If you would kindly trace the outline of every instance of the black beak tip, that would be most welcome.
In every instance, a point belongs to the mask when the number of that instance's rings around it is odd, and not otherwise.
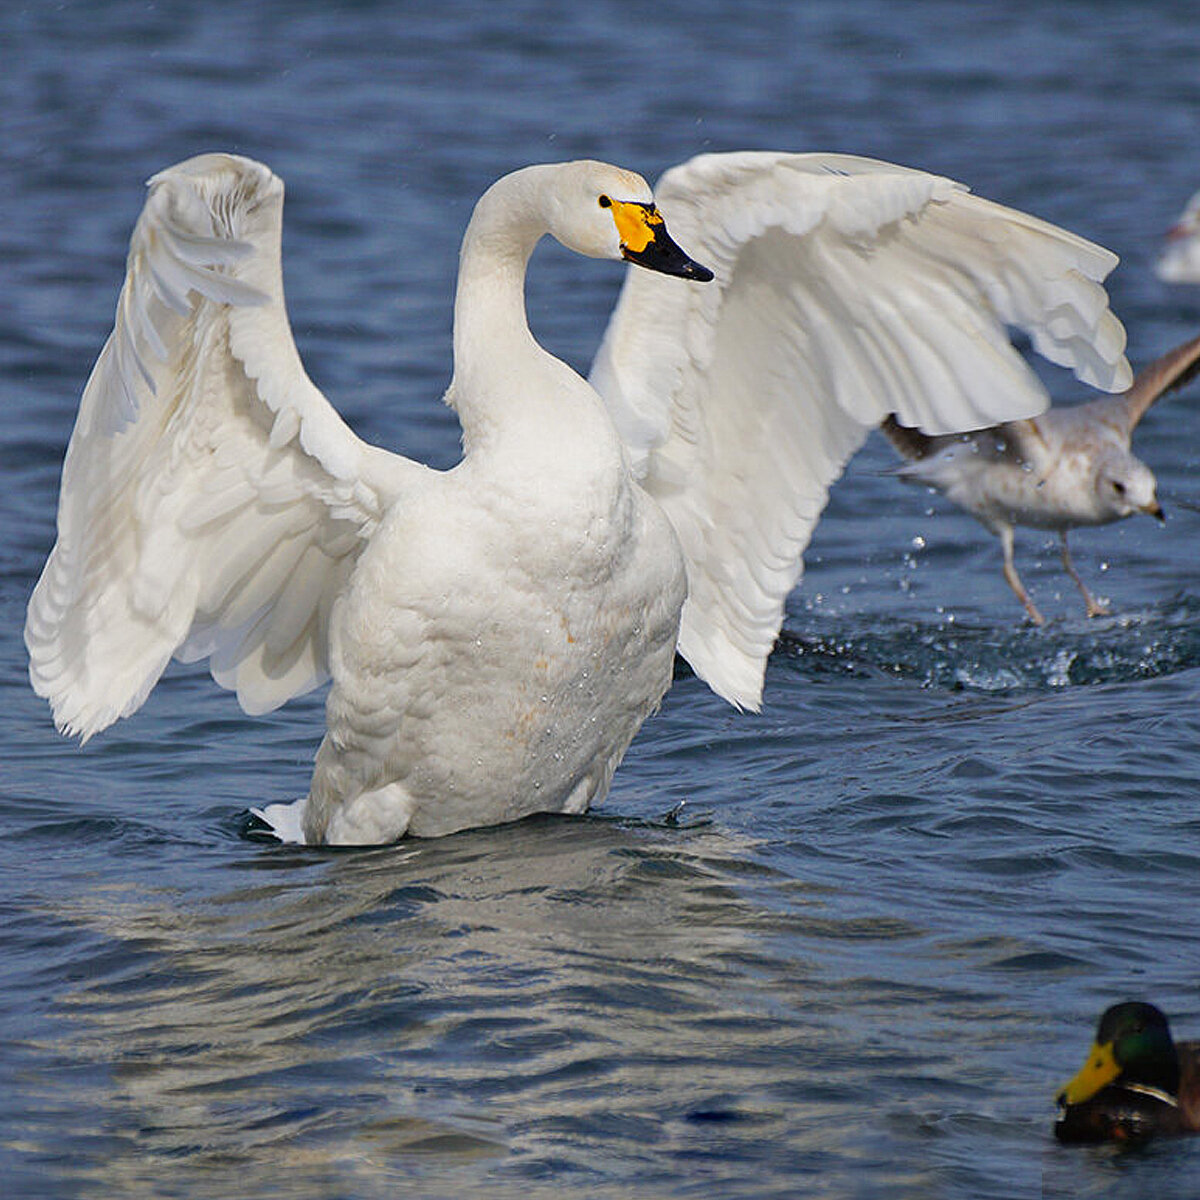
[[[642,251],[634,252],[622,246],[622,256],[627,261],[656,272],[696,282],[708,282],[714,280],[714,272],[692,259],[669,238],[662,238],[649,244]]]

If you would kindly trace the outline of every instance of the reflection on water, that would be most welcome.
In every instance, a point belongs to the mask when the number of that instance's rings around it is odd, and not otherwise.
[[[953,1056],[898,1037],[936,990],[914,985],[907,997],[868,972],[871,951],[926,939],[922,926],[871,912],[826,886],[781,879],[755,859],[753,844],[710,828],[670,830],[611,820],[536,819],[497,831],[377,851],[334,854],[275,849],[248,854],[241,887],[201,897],[171,886],[169,866],[117,887],[101,882],[48,913],[91,947],[74,958],[75,982],[57,999],[54,1032],[38,1050],[74,1079],[75,1120],[100,1113],[105,1150],[72,1168],[81,1182],[110,1194],[144,1188],[168,1168],[190,1196],[223,1194],[231,1170],[252,1196],[353,1182],[355,1194],[386,1194],[398,1178],[429,1173],[449,1178],[463,1164],[491,1157],[500,1182],[554,1165],[564,1189],[670,1179],[684,1158],[704,1157],[729,1194],[754,1195],[754,1161],[784,1157],[791,1170],[818,1172],[834,1160],[886,1163],[889,1132],[845,1121],[847,1098],[876,1092],[891,1105],[898,1133],[956,1122],[980,1094],[969,1069],[931,1095],[925,1071],[953,1069]],[[809,948],[839,945],[848,976],[834,981],[811,966]],[[861,1010],[854,1022],[843,1020],[844,988]],[[864,1026],[861,1009],[876,1008],[880,1027]],[[274,1192],[285,1172],[304,1187]]]

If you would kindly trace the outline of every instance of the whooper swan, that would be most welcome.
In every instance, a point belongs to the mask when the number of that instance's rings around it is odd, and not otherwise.
[[[1117,261],[1100,247],[929,174],[848,156],[751,153],[701,156],[666,173],[654,195],[641,177],[594,161],[532,166],[499,179],[478,201],[462,246],[455,310],[453,378],[446,397],[463,425],[463,460],[444,473],[360,441],[304,373],[286,318],[280,263],[283,185],[265,166],[233,155],[205,154],[156,175],[134,231],[114,328],[87,383],[63,469],[56,544],[29,604],[26,633],[34,689],[50,700],[58,728],[86,739],[139,707],[171,658],[203,660],[249,713],[262,713],[330,679],[326,727],[307,797],[263,813],[283,839],[363,844],[499,823],[537,811],[580,813],[603,796],[628,743],[668,689],[676,649],[717,693],[741,708],[759,708],[766,662],[829,487],[868,432],[888,414],[935,435],[1034,415],[1047,405],[1043,387],[1007,339],[1006,326],[1025,329],[1040,353],[1109,391],[1129,384],[1123,333],[1099,284]],[[546,233],[583,254],[649,266],[629,272],[588,382],[539,346],[527,327],[522,284],[532,247]],[[667,238],[660,207],[677,238],[701,267]]]

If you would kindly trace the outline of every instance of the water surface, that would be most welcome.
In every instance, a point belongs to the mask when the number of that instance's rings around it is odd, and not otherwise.
[[[615,159],[650,176],[701,150],[769,147],[859,152],[940,171],[1111,246],[1123,259],[1110,287],[1140,363],[1197,332],[1200,292],[1160,285],[1150,271],[1161,234],[1197,186],[1200,39],[1191,3],[661,3],[209,6],[98,2],[3,9],[0,346],[1,462],[0,680],[6,716],[0,774],[0,1168],[14,1196],[210,1196],[965,1197],[1194,1196],[1200,1150],[1184,1141],[1131,1154],[1059,1148],[1050,1136],[1055,1088],[1078,1066],[1100,1009],[1127,994],[1157,1000],[1184,1035],[1200,1035],[1200,820],[1196,808],[1200,594],[1196,558],[1200,408],[1195,391],[1154,410],[1137,436],[1171,519],[1084,532],[1073,540],[1079,567],[1113,603],[1112,616],[1090,623],[1041,534],[1019,537],[1019,564],[1050,626],[1024,627],[989,534],[941,501],[889,478],[890,450],[873,438],[836,489],[769,671],[762,716],[728,710],[686,671],[636,741],[600,811],[361,853],[279,849],[240,836],[246,807],[302,794],[323,722],[319,695],[253,721],[198,668],[172,668],[142,712],[80,749],[59,739],[25,679],[23,608],[51,541],[58,472],[81,387],[108,328],[145,177],[200,150],[229,149],[264,159],[288,181],[284,267],[296,334],[311,375],[364,437],[441,466],[455,461],[458,429],[437,400],[449,377],[450,306],[457,244],[475,198],[497,175],[526,162],[581,155]],[[586,369],[621,272],[547,247],[536,254],[529,295],[533,326],[554,351]],[[1082,396],[1067,376],[1046,372],[1058,399]]]

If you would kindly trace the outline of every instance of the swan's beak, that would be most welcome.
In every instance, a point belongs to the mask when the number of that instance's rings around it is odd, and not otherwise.
[[[655,205],[636,202],[612,201],[611,208],[620,238],[622,258],[640,266],[666,274],[700,282],[707,282],[713,279],[713,272],[690,258],[671,238],[666,230],[665,223]]]

